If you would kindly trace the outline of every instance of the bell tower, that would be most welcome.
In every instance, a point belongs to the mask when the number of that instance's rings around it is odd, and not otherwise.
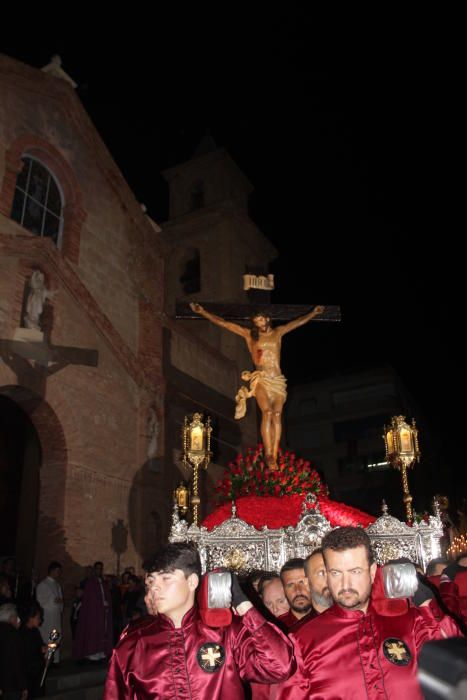
[[[214,421],[213,444],[215,459],[208,471],[207,481],[213,483],[222,473],[222,468],[243,448],[257,444],[259,436],[255,402],[250,402],[246,418],[234,420],[235,406],[234,399],[241,382],[241,371],[252,368],[251,358],[243,339],[203,320],[174,320],[176,302],[206,302],[247,303],[250,295],[243,289],[243,274],[259,269],[265,273],[277,252],[248,215],[248,198],[254,188],[225,149],[218,148],[209,134],[202,140],[191,159],[167,170],[163,174],[169,186],[170,200],[170,220],[161,226],[166,256],[165,310],[169,318],[165,346],[165,375],[167,382],[167,441],[173,445],[175,465],[179,462],[176,453],[183,414],[196,411],[212,415]]]
[[[206,135],[201,142],[190,160],[166,170],[163,174],[169,186],[170,204],[170,219],[163,227],[165,241],[171,252],[167,266],[167,281],[166,296],[169,314],[173,314],[176,301],[206,301],[246,303],[249,299],[243,288],[243,275],[248,272],[267,274],[269,265],[278,253],[248,215],[248,200],[253,188],[250,182],[224,148],[217,147],[210,135]],[[210,328],[211,342],[219,335],[218,329]]]

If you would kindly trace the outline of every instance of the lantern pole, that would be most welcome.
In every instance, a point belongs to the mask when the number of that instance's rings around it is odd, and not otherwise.
[[[199,513],[199,509],[201,501],[199,494],[199,472],[200,466],[206,470],[210,462],[212,455],[210,448],[210,442],[212,429],[209,416],[203,423],[203,415],[199,413],[194,413],[191,420],[186,415],[184,420],[183,435],[183,461],[184,465],[190,467],[193,472],[193,477],[191,501],[192,509],[193,523],[198,526]]]
[[[384,438],[386,453],[386,459],[392,466],[401,472],[402,480],[403,501],[405,506],[407,522],[412,523],[413,521],[412,497],[409,490],[407,469],[413,466],[415,462],[420,460],[420,452],[418,442],[418,431],[416,427],[414,418],[410,426],[405,420],[405,416],[400,415],[392,417],[390,426],[384,426]]]

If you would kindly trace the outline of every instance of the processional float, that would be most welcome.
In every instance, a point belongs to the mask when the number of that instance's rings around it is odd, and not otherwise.
[[[273,528],[265,524],[255,526],[241,515],[247,504],[244,497],[232,502],[230,513],[226,513],[221,522],[198,524],[198,514],[200,502],[198,484],[200,466],[206,470],[211,458],[210,445],[211,421],[203,422],[203,415],[195,413],[191,421],[186,417],[183,432],[183,462],[194,470],[192,494],[183,482],[174,493],[174,506],[169,541],[174,542],[194,541],[198,546],[204,571],[217,567],[227,567],[245,575],[254,569],[278,571],[287,560],[294,557],[305,557],[320,545],[322,538],[329,530],[344,524],[355,524],[365,527],[372,543],[377,563],[381,565],[393,559],[406,557],[424,569],[430,560],[440,556],[443,527],[438,503],[434,501],[434,512],[419,522],[414,522],[411,497],[408,486],[407,469],[419,459],[418,434],[414,422],[410,426],[402,415],[394,417],[390,426],[383,428],[387,462],[401,471],[404,502],[408,521],[403,522],[390,515],[383,501],[382,516],[376,519],[360,512],[355,522],[326,516],[324,506],[329,510],[330,501],[304,489],[301,493],[301,511],[292,522]],[[244,327],[225,319],[244,319],[251,315],[244,307],[234,310],[222,307],[222,316],[217,315],[221,310],[211,303],[211,312],[194,302],[189,308],[178,307],[177,318],[193,318],[201,316],[213,323],[242,336],[246,342],[256,369],[249,390],[241,386],[239,393],[244,397],[255,396],[255,388],[260,384],[264,393],[276,399],[281,394],[280,413],[285,399],[285,378],[280,372],[280,349],[282,335],[310,321],[340,321],[340,307],[293,307],[264,307],[253,314],[253,336]],[[264,448],[262,467],[272,473],[281,470],[278,462],[280,426],[274,439],[275,426],[271,424],[266,432],[262,429]],[[272,505],[266,498],[255,502],[255,509],[267,511]],[[189,509],[190,495],[193,508],[193,521],[190,525],[185,518]],[[272,328],[271,319],[289,321],[282,327]],[[274,369],[278,374],[272,383],[264,376]],[[271,366],[264,369],[264,356],[272,357]],[[290,320],[299,309],[304,315]],[[338,513],[340,504],[336,504],[334,514]],[[258,403],[264,419],[264,407]]]
[[[325,534],[334,527],[320,511],[319,503],[314,494],[309,494],[304,499],[302,513],[296,525],[273,529],[263,526],[260,530],[237,516],[237,507],[233,502],[230,517],[219,525],[210,530],[206,527],[190,524],[180,516],[178,507],[175,502],[169,539],[172,542],[196,542],[200,553],[203,571],[218,567],[227,567],[245,575],[254,570],[278,571],[289,558],[305,557],[320,545]],[[383,514],[365,529],[371,540],[376,562],[380,565],[397,558],[406,557],[424,569],[429,561],[441,555],[440,543],[443,533],[443,526],[436,503],[434,515],[429,516],[427,520],[410,526],[389,514],[385,505]]]
[[[193,520],[191,524],[185,519],[188,513],[190,498],[189,488],[181,484],[174,494],[174,505],[169,541],[174,542],[194,541],[198,546],[204,571],[219,567],[227,567],[245,575],[255,569],[278,571],[289,558],[305,557],[320,545],[325,534],[332,529],[344,525],[355,525],[363,527],[370,537],[377,563],[381,565],[391,560],[406,557],[424,569],[430,560],[441,556],[441,540],[443,536],[443,524],[438,502],[433,500],[433,515],[427,515],[419,522],[412,520],[403,522],[389,514],[387,506],[383,500],[381,516],[377,519],[352,507],[331,500],[316,471],[304,460],[295,460],[293,456],[288,463],[296,463],[295,471],[306,488],[313,488],[313,492],[301,493],[298,486],[292,495],[272,496],[243,495],[219,508],[198,525],[198,475],[194,478]],[[251,469],[253,481],[256,477],[255,460],[261,464],[262,453],[259,445],[254,456],[247,459],[244,473]],[[184,445],[193,445],[186,426],[195,425],[198,430],[203,417],[196,413],[192,422],[185,421]],[[270,479],[269,488],[287,478],[276,471]],[[208,453],[204,461],[200,450],[197,464],[203,464],[210,459],[207,441],[199,443]],[[268,526],[265,522],[276,523],[275,527]],[[309,479],[303,478],[309,469]],[[258,490],[257,482],[253,487]]]

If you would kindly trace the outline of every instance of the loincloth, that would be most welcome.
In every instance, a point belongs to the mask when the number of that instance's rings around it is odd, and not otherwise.
[[[274,377],[267,376],[263,370],[256,370],[252,372],[248,371],[242,372],[242,379],[250,383],[249,389],[245,386],[240,387],[235,398],[236,404],[235,419],[240,419],[244,417],[246,413],[246,402],[248,398],[256,395],[256,390],[258,386],[264,387],[267,396],[273,398],[276,396],[286,399],[287,393],[286,379],[284,375],[278,375]]]

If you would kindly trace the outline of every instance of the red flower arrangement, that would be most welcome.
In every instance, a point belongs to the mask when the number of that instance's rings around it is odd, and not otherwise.
[[[265,525],[271,529],[277,529],[289,526],[295,527],[302,511],[304,496],[296,494],[291,496],[281,497],[271,497],[245,496],[236,500],[237,516],[259,530]],[[326,497],[318,496],[318,502],[320,511],[330,523],[332,527],[339,526],[361,526],[365,528],[375,521],[374,517],[348,505],[334,501]],[[202,525],[210,531],[231,517],[231,503],[225,503],[217,508],[203,520]]]
[[[259,529],[265,525],[272,529],[297,525],[302,509],[304,496],[309,493],[314,493],[317,497],[321,513],[327,518],[333,527],[349,525],[366,527],[374,522],[375,518],[351,506],[331,500],[328,496],[328,490],[309,461],[299,458],[292,452],[279,450],[278,469],[273,471],[267,468],[263,450],[263,445],[259,444],[256,449],[248,448],[245,456],[239,454],[234,462],[227,467],[225,477],[216,484],[215,492],[220,505],[201,523],[210,530],[219,525],[230,517],[231,508],[230,501],[236,500],[238,517]]]
[[[313,493],[318,496],[327,496],[328,492],[327,488],[322,482],[316,470],[312,468],[310,462],[301,458],[297,458],[293,452],[279,450],[278,459],[278,467],[275,471],[268,468],[266,462],[263,445],[259,444],[256,449],[248,448],[246,455],[239,454],[234,462],[229,463],[226,476],[216,484],[214,491],[217,497],[217,501],[221,503],[227,500],[235,500],[240,497],[249,495],[264,496],[289,496],[299,494]]]

